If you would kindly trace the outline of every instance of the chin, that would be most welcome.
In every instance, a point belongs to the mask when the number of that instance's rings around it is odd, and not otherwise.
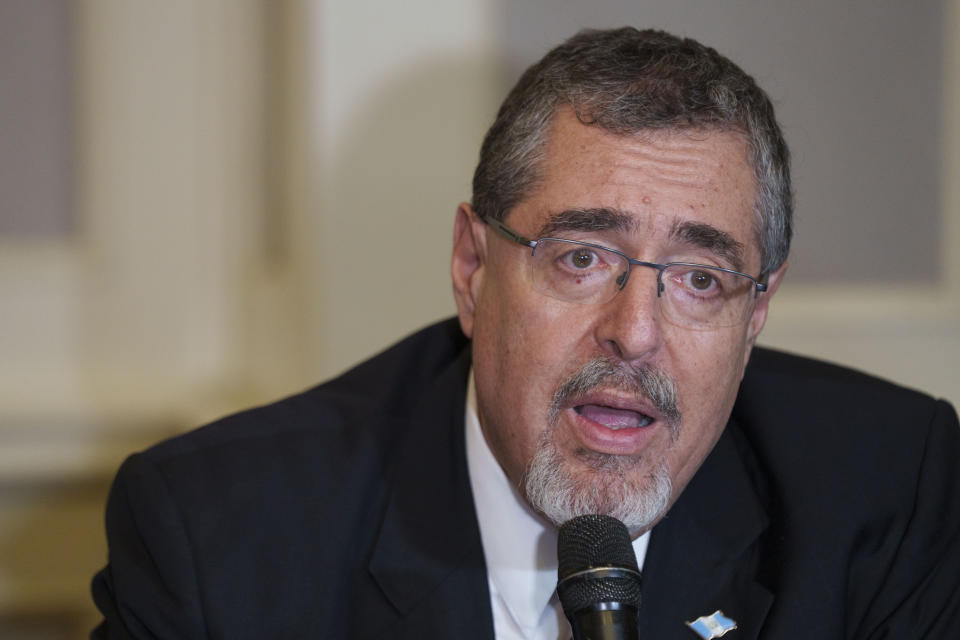
[[[524,475],[523,489],[527,500],[533,508],[557,526],[577,516],[592,514],[608,515],[622,521],[630,531],[645,531],[661,518],[669,506],[672,493],[672,484],[668,462],[661,459],[645,472],[639,468],[647,466],[642,456],[622,456],[584,451],[577,452],[572,459],[564,458],[551,439],[543,437]]]

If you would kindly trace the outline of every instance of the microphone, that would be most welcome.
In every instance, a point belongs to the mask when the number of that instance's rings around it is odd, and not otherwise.
[[[640,603],[641,578],[628,530],[622,522],[613,517],[602,515],[584,515],[569,520],[560,527],[558,537],[558,579],[557,592],[565,614],[572,627],[574,640],[638,640],[638,624],[637,615]]]

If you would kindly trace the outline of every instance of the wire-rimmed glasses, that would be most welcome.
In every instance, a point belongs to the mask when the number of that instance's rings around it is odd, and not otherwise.
[[[626,285],[633,265],[657,269],[657,294],[665,319],[679,326],[696,329],[710,329],[737,325],[745,321],[753,310],[755,299],[767,289],[767,284],[747,274],[721,267],[684,262],[656,263],[633,259],[620,251],[589,242],[560,238],[528,239],[496,219],[483,217],[483,221],[506,239],[531,249],[531,284],[538,291],[550,297],[569,302],[588,305],[608,302]]]

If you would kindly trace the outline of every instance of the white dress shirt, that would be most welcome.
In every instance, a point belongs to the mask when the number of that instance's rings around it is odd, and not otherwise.
[[[555,592],[557,580],[557,529],[529,507],[515,486],[511,484],[487,445],[478,420],[473,376],[471,372],[468,382],[465,424],[468,468],[486,563],[496,640],[568,640],[571,636],[571,631]],[[632,541],[638,564],[642,568],[649,539],[649,532]]]

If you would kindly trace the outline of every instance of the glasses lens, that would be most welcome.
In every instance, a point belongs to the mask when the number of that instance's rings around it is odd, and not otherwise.
[[[602,304],[612,299],[622,287],[630,267],[629,260],[618,252],[593,244],[561,239],[541,239],[536,243],[531,264],[531,278],[534,288],[544,294],[564,301],[582,304]],[[662,275],[663,291],[659,302],[666,319],[679,326],[708,329],[739,324],[745,320],[753,306],[755,283],[750,277],[703,265],[672,264],[664,269]]]
[[[662,302],[665,314],[673,321],[686,326],[710,328],[736,325],[746,319],[753,300],[754,282],[750,278],[718,269],[700,265],[671,265],[664,270],[662,278],[664,289]]]
[[[622,256],[611,250],[585,243],[555,239],[541,239],[533,251],[532,278],[534,287],[542,293],[565,301],[585,304],[602,303],[612,298],[619,289],[618,282],[622,281],[621,276],[627,272],[629,264]]]

